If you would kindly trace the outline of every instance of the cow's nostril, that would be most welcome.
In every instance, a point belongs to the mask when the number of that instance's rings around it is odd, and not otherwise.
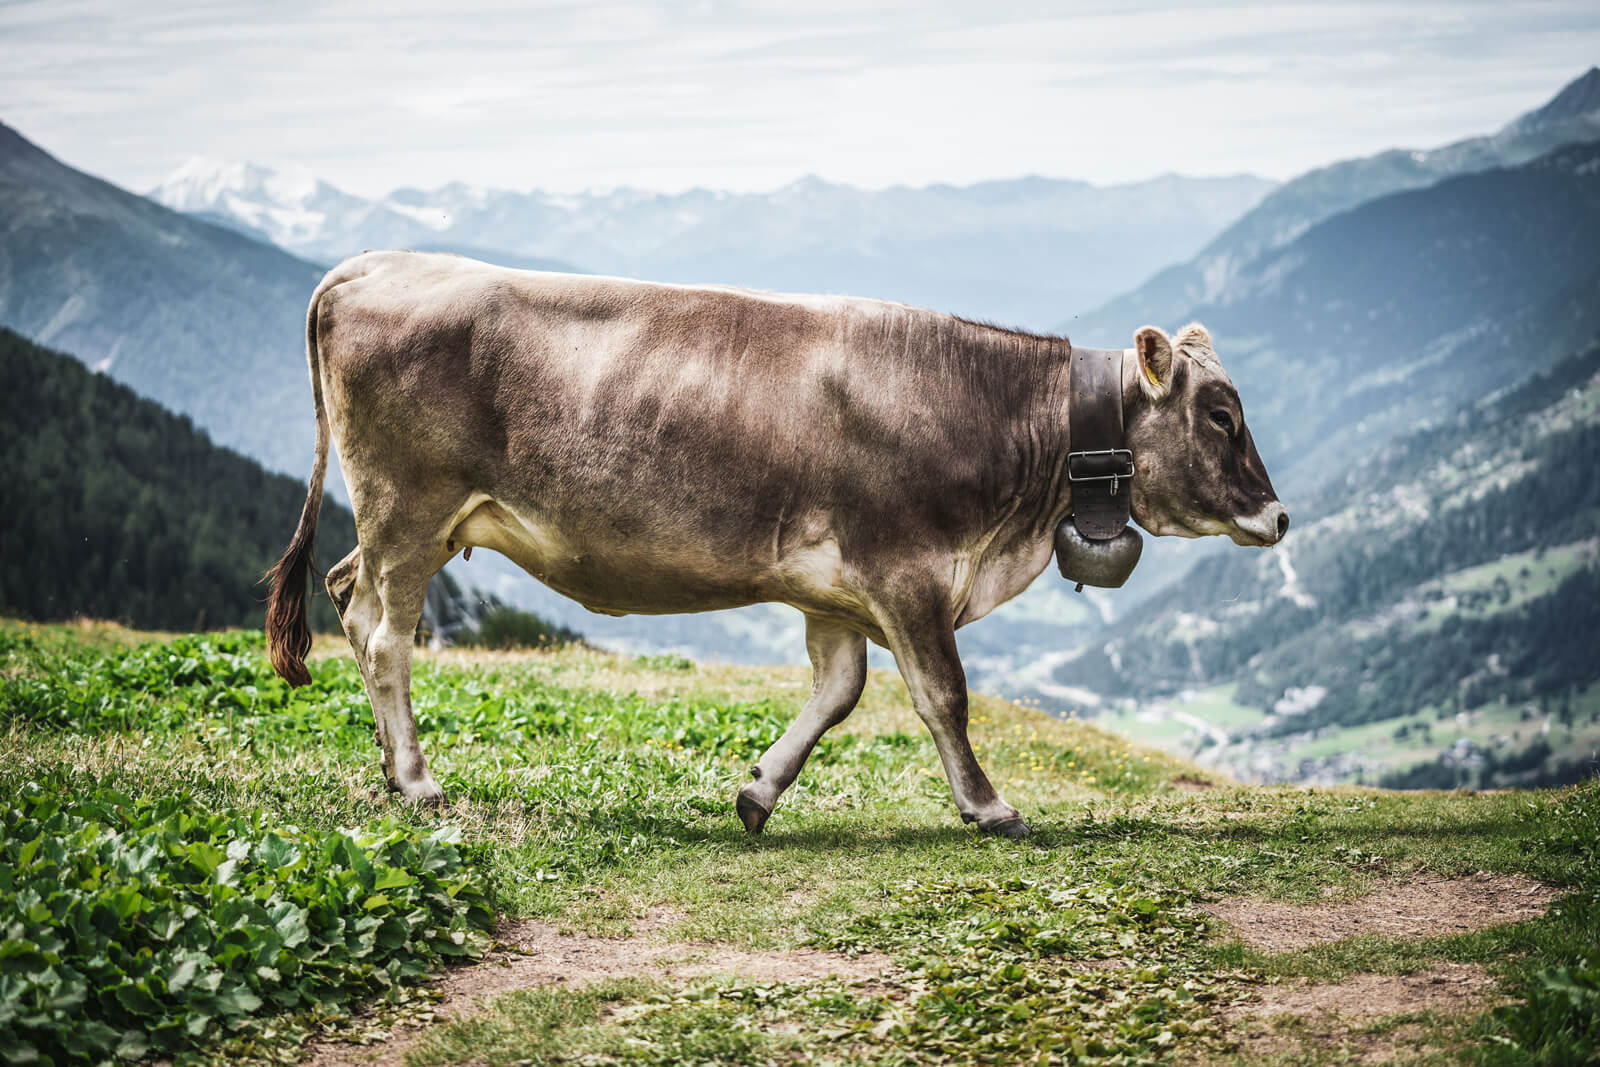
[[[1290,520],[1286,511],[1280,511],[1277,522],[1277,539],[1280,540],[1285,536],[1290,524]]]

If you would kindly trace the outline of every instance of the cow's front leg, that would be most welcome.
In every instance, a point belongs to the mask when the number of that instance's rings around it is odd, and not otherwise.
[[[740,789],[735,807],[748,833],[760,834],[779,797],[793,782],[823,733],[850,715],[860,697],[866,677],[866,641],[862,635],[839,624],[807,616],[806,629],[807,646],[813,670],[812,692],[800,714],[751,769],[752,781]]]
[[[981,831],[1009,837],[1022,837],[1031,831],[1016,809],[1001,799],[977,761],[968,739],[968,690],[948,613],[935,606],[927,606],[885,619],[885,633],[917,713],[931,732],[962,820],[976,823]]]

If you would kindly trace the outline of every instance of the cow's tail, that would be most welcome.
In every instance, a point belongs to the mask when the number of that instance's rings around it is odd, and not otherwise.
[[[313,547],[322,502],[329,447],[329,424],[324,406],[317,336],[318,304],[331,279],[325,279],[312,296],[307,314],[307,354],[316,418],[315,454],[307,495],[292,541],[278,562],[266,573],[265,580],[271,583],[265,627],[273,669],[294,688],[312,681],[304,660],[313,642],[307,607],[308,581],[314,571]]]

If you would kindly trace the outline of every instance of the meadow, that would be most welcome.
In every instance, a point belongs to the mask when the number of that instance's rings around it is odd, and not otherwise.
[[[271,1062],[380,1060],[389,1033],[408,1032],[408,1067],[469,1063],[1052,1063],[1343,1062],[1376,1052],[1401,1063],[1594,1063],[1600,1029],[1600,783],[1540,792],[1396,792],[1235,786],[1091,726],[977,695],[971,730],[982,762],[1036,831],[1022,842],[984,838],[958,822],[933,748],[895,676],[874,672],[856,714],[826,737],[760,837],[745,836],[731,803],[749,765],[797,712],[810,684],[805,669],[702,666],[677,656],[624,657],[577,645],[530,651],[419,653],[414,689],[423,746],[452,803],[441,811],[411,808],[382,792],[368,704],[343,640],[318,639],[310,686],[292,692],[270,672],[258,633],[148,634],[100,624],[48,626],[5,621],[0,635],[0,1056],[9,1064]],[[579,936],[705,951],[796,952],[888,961],[870,978],[674,977],[648,965],[627,976],[507,990],[444,1018],[432,976],[490,968],[509,929],[533,921]],[[1306,948],[1262,948],[1218,916],[1243,908],[1299,915],[1471,876],[1481,885],[1548,886],[1549,906],[1469,930],[1362,929]],[[1239,1021],[1283,993],[1391,976],[1472,972],[1482,990],[1419,1010],[1409,1002],[1333,1029],[1287,1012],[1247,1026]]]

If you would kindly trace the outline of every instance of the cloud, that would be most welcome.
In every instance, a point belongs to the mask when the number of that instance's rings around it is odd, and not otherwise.
[[[301,165],[359,193],[460,179],[525,189],[600,186],[772,188],[806,172],[865,185],[961,181],[1039,173],[1121,182],[1168,171],[1289,175],[1329,160],[1397,145],[1425,146],[1487,130],[1538,104],[1592,63],[1600,16],[1584,5],[1463,3],[1246,3],[1196,8],[1170,3],[1071,6],[993,2],[738,4],[420,2],[230,3],[185,7],[92,0],[38,0],[0,5],[0,93],[6,120],[68,161],[135,188],[146,188],[191,154]]]

